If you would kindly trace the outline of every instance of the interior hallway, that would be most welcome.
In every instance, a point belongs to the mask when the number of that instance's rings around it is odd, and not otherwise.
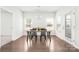
[[[37,43],[36,41],[35,43],[34,37],[32,41],[29,39],[28,43],[26,37],[27,36],[24,36],[22,37],[18,39],[13,42],[7,44],[3,46],[2,46],[0,50],[2,51],[0,52],[78,52],[79,50],[75,48],[71,45],[64,41],[55,36],[52,36],[51,42],[50,44],[50,40],[48,38],[45,42],[44,39],[40,42],[38,37]]]

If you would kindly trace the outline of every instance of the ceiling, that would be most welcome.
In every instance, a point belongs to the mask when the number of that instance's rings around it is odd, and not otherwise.
[[[55,12],[61,7],[57,6],[16,6],[17,8],[24,12]]]

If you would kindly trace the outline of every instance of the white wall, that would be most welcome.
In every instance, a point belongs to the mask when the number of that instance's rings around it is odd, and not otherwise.
[[[0,7],[2,9],[7,10],[7,11],[12,13],[13,14],[12,19],[12,40],[16,40],[17,39],[23,35],[23,15],[22,11],[21,11],[18,9],[14,7]],[[8,21],[7,20],[7,22],[8,22]]]
[[[56,14],[55,27],[56,35],[62,39],[63,39],[71,44],[77,48],[79,48],[79,7],[64,7],[60,9],[59,9]],[[65,16],[67,13],[71,13],[72,19],[71,20],[72,26],[71,30],[72,32],[71,31],[72,35],[71,41],[66,39],[65,34]],[[61,18],[60,24],[62,25],[58,28],[60,29],[57,29],[57,25],[58,17]]]
[[[4,7],[6,8],[11,11],[12,11],[13,15],[13,26],[12,30],[13,28],[12,35],[12,40],[15,40],[23,35],[23,15],[22,11],[19,10],[14,7]]]
[[[59,9],[56,14],[55,25],[55,27],[56,35],[63,39],[65,39],[65,16],[68,12],[72,11],[73,7],[63,7]],[[58,29],[57,24],[58,23],[62,24],[61,25]],[[60,19],[59,20],[59,18],[60,18]]]
[[[57,12],[56,15],[55,26],[57,26],[57,24],[60,24],[60,26],[58,27],[55,27],[55,31],[56,35],[63,39],[64,39],[64,32],[65,34],[64,28],[65,24],[64,26],[64,15],[62,10],[61,10]]]
[[[76,38],[75,43],[79,49],[79,7],[76,7],[76,21],[75,32],[75,40]]]
[[[55,13],[46,12],[42,13],[44,12],[37,12],[39,13],[34,12],[30,13],[32,12],[25,12],[24,15],[24,30],[28,29],[26,27],[26,19],[31,18],[32,20],[32,24],[31,28],[41,26],[39,27],[46,28],[47,22],[46,24],[46,19],[49,18],[55,18]],[[39,16],[40,16],[40,17],[39,18]],[[53,21],[52,20],[52,22],[53,22]],[[52,31],[53,31],[53,30],[52,29]]]
[[[0,14],[0,48],[1,46],[1,13]],[[1,8],[0,11],[1,12]]]
[[[11,40],[12,42],[12,13],[9,12],[3,9],[1,9],[1,45],[3,45],[10,42]]]
[[[23,34],[23,15],[21,11],[17,10],[14,11],[13,20],[13,38],[12,39],[14,40],[22,36]]]

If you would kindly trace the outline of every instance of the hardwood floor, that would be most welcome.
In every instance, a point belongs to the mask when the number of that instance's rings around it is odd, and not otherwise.
[[[16,40],[5,45],[1,47],[0,51],[3,52],[78,52],[79,50],[75,48],[71,45],[64,41],[55,36],[52,36],[51,41],[51,43],[49,39],[48,38],[45,42],[44,38],[40,43],[39,37],[36,43],[33,37],[33,40],[30,40],[29,38],[28,43],[26,38],[28,37],[24,36],[20,38]]]

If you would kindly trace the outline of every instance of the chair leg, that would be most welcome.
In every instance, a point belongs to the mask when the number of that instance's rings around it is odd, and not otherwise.
[[[51,41],[51,36],[50,38],[50,43]]]
[[[31,38],[32,41],[33,36],[29,37]]]
[[[48,37],[50,40],[51,42],[51,36],[48,36]]]
[[[42,40],[42,36],[40,36],[40,43]]]
[[[27,42],[28,40],[28,35],[27,37]]]
[[[46,42],[46,36],[44,36],[45,40]]]

